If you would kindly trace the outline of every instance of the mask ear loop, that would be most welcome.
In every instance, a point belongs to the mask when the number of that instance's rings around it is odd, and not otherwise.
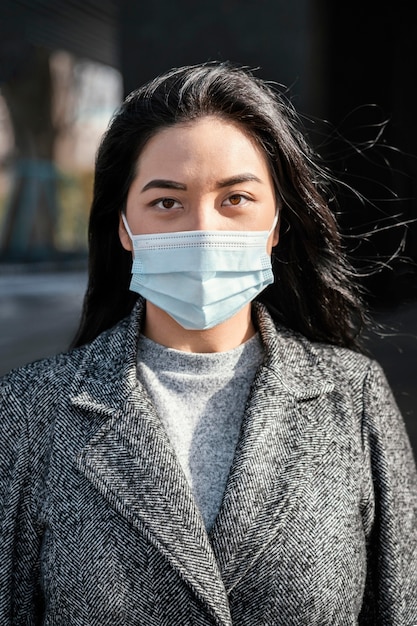
[[[134,237],[131,231],[127,222],[126,216],[125,216],[124,212],[121,212],[121,216],[126,230],[129,236],[133,243],[133,237]]]
[[[273,232],[277,225],[278,221],[279,213],[279,209],[277,208],[272,226],[268,233],[268,239]]]

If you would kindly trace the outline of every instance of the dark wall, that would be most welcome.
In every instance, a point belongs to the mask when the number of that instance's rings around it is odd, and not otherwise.
[[[335,161],[336,169],[344,172],[345,180],[373,202],[356,202],[348,195],[344,202],[345,215],[342,221],[343,226],[353,228],[353,233],[368,232],[379,224],[379,233],[361,237],[360,243],[356,242],[354,254],[362,268],[381,270],[365,282],[381,305],[392,305],[405,300],[417,298],[417,205],[417,126],[415,117],[417,106],[417,2],[401,2],[387,5],[373,0],[352,0],[348,3],[320,0],[317,4],[325,34],[322,62],[323,74],[323,113],[352,145],[336,140],[332,149],[339,148],[340,156]],[[374,147],[372,143],[384,127],[384,131]],[[407,222],[407,226],[398,226],[402,222]]]
[[[25,55],[31,53],[31,46],[43,47],[49,50],[62,49],[73,53],[78,56],[88,58],[112,66],[118,66],[118,39],[116,35],[118,28],[118,2],[113,0],[46,0],[0,0],[0,82],[8,79],[25,59]]]
[[[307,98],[307,81],[311,39],[311,0],[298,0],[294,2],[279,2],[271,0],[203,0],[197,3],[190,0],[157,0],[153,2],[142,3],[125,0],[120,5],[121,33],[121,60],[126,92],[129,92],[143,82],[172,67],[191,64],[209,60],[228,60],[254,67],[260,66],[260,76],[289,85],[295,84],[294,92],[303,99]]]

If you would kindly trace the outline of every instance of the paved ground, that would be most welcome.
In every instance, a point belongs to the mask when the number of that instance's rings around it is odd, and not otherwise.
[[[10,273],[2,276],[0,267],[0,375],[15,367],[66,349],[77,327],[86,281],[84,272],[62,272],[38,274]],[[369,343],[372,353],[380,362],[384,368],[404,417],[417,459],[417,302],[378,314],[377,320],[384,324],[384,337],[373,336]]]
[[[51,355],[66,349],[70,342],[78,323],[86,281],[85,274],[80,272],[56,273],[11,274],[0,277],[0,375],[13,368],[28,362]]]

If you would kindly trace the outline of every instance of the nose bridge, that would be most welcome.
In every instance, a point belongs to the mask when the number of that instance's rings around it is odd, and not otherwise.
[[[213,200],[208,197],[202,196],[194,199],[191,209],[191,230],[216,230],[217,214]]]

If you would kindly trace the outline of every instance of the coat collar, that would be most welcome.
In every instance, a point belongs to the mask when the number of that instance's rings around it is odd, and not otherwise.
[[[86,348],[85,357],[72,385],[72,404],[88,412],[99,413],[107,418],[79,455],[78,468],[119,513],[144,532],[206,605],[218,624],[223,626],[231,624],[227,595],[240,581],[265,550],[269,541],[278,534],[296,501],[296,494],[304,488],[310,471],[327,441],[329,417],[319,401],[332,388],[328,375],[321,365],[318,352],[310,342],[285,329],[277,329],[263,305],[254,302],[254,313],[266,354],[264,363],[258,370],[246,408],[239,442],[220,511],[213,528],[208,536],[190,489],[169,442],[162,424],[136,374],[137,344],[145,306],[140,298],[131,316],[100,336]]]
[[[118,407],[121,398],[129,395],[138,384],[136,372],[137,346],[145,309],[143,298],[139,298],[130,316],[123,320],[113,328],[103,333],[87,346],[85,356],[73,382],[72,393],[79,403],[87,405],[91,402],[91,407],[106,413]],[[314,345],[302,336],[288,329],[275,325],[263,304],[254,301],[253,306],[255,322],[259,330],[266,354],[264,366],[273,371],[288,394],[296,399],[302,400],[310,398],[330,389],[328,382],[329,373],[322,365],[319,354]]]

